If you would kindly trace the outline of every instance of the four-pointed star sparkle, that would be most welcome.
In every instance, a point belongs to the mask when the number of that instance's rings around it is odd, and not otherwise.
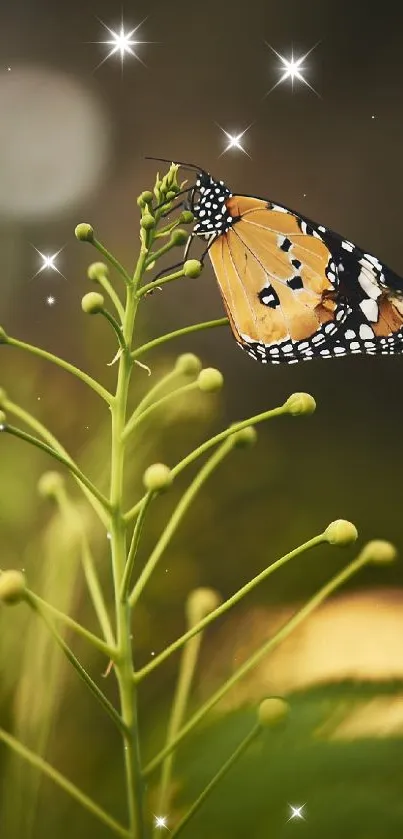
[[[231,149],[237,149],[241,151],[249,157],[250,156],[241,143],[242,139],[251,126],[250,124],[245,130],[237,134],[232,134],[223,129],[221,125],[217,125],[225,135],[228,141],[226,146],[219,156],[221,156]]]
[[[56,300],[56,298],[50,295],[46,299],[46,303],[48,306],[52,306],[55,304]]]
[[[130,31],[126,30],[122,19],[120,29],[116,31],[107,26],[101,19],[100,22],[111,35],[111,39],[103,41],[95,42],[97,43],[109,45],[111,48],[105,58],[100,63],[98,66],[99,68],[108,58],[119,53],[122,67],[125,56],[130,55],[135,58],[143,64],[143,62],[134,48],[141,44],[148,43],[144,41],[140,41],[133,37],[144,21],[144,20]]]
[[[267,45],[277,56],[281,60],[283,73],[279,80],[276,83],[265,95],[266,96],[274,90],[279,85],[287,79],[291,79],[292,90],[294,86],[294,79],[297,79],[307,85],[318,97],[319,95],[317,92],[304,77],[302,71],[304,70],[303,63],[310,53],[314,50],[317,45],[316,44],[302,56],[295,60],[293,50],[292,50],[290,59],[287,59],[276,51],[271,45],[266,42]]]
[[[58,251],[51,255],[42,253],[34,246],[33,246],[36,251],[39,255],[41,257],[42,263],[38,270],[31,279],[33,279],[39,274],[45,270],[52,270],[56,272],[65,278],[64,276],[55,263],[55,261],[61,252],[63,248],[59,249]]]
[[[289,805],[291,813],[289,818],[288,821],[295,819],[300,819],[304,820],[305,818],[302,811],[305,806],[305,804],[298,806]]]
[[[168,830],[167,823],[166,825],[167,819],[167,817],[163,816],[155,816],[155,822],[154,826],[157,828],[164,828]]]

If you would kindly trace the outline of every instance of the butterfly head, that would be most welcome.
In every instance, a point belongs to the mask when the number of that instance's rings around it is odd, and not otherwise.
[[[232,196],[230,190],[225,186],[224,182],[215,180],[211,175],[206,172],[200,172],[197,176],[196,184],[191,191],[190,198],[190,205],[196,219],[196,223],[194,227],[194,233],[207,239],[214,235],[218,236],[224,233],[231,227],[233,220],[227,208],[226,202]]]

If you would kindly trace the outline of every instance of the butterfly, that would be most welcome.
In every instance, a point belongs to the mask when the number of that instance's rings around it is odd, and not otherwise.
[[[196,184],[188,191],[188,205],[195,217],[192,235],[206,239],[208,252],[235,340],[252,358],[264,363],[295,363],[317,357],[328,358],[359,353],[388,355],[403,352],[403,279],[374,256],[327,228],[286,207],[266,199],[245,195],[234,195],[222,180],[216,180],[209,173],[191,164],[179,164],[197,171]]]

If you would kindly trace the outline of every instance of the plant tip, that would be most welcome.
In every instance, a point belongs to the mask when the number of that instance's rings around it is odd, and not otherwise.
[[[218,592],[211,588],[202,587],[192,590],[188,596],[186,603],[186,613],[189,626],[194,626],[206,616],[217,608],[221,604],[222,599]]]
[[[257,439],[257,431],[253,426],[249,426],[234,433],[234,441],[236,446],[240,448],[245,448],[254,445]]]
[[[263,700],[258,707],[258,719],[261,726],[275,727],[285,721],[289,714],[289,706],[287,702],[281,698],[277,697],[270,697]]]
[[[106,264],[102,262],[95,262],[90,264],[87,270],[87,275],[89,279],[95,282],[98,282],[102,279],[108,277],[108,268]]]
[[[96,292],[89,292],[83,296],[81,303],[82,309],[85,313],[90,314],[95,314],[99,313],[103,310],[104,304],[104,296]]]
[[[215,368],[204,368],[200,373],[197,380],[200,390],[204,392],[213,392],[221,389],[223,385],[224,381],[223,375],[220,371]]]
[[[86,223],[81,223],[76,226],[75,231],[75,235],[78,240],[88,242],[93,242],[94,236],[94,232],[93,228],[90,224]]]
[[[298,392],[291,395],[284,404],[284,408],[293,416],[306,415],[312,414],[316,408],[316,403],[314,398],[310,394],[302,392]]]
[[[173,231],[171,235],[171,243],[176,246],[185,245],[188,239],[188,233],[184,230],[178,228]]]
[[[389,564],[395,561],[397,557],[397,549],[393,544],[385,540],[372,540],[364,546],[361,552],[361,557],[369,563],[382,564]]]
[[[197,375],[200,373],[202,366],[202,362],[195,354],[191,353],[184,353],[179,356],[176,361],[175,366],[175,371],[180,374],[187,375]]]
[[[0,574],[0,602],[7,604],[13,604],[21,601],[24,597],[26,586],[26,580],[24,575],[22,572],[15,570],[8,570]]]
[[[45,498],[55,498],[64,485],[64,480],[60,473],[53,471],[48,471],[41,476],[38,482],[38,491],[41,496]]]
[[[354,524],[347,520],[340,519],[334,521],[329,524],[324,533],[325,538],[331,545],[346,546],[356,541],[358,537],[358,531]]]
[[[190,259],[185,262],[183,266],[183,270],[184,276],[191,278],[195,278],[199,277],[202,271],[203,267],[202,263],[196,259]]]
[[[162,491],[170,486],[172,482],[172,473],[168,466],[162,463],[156,463],[149,466],[146,470],[143,476],[143,482],[145,487],[148,491],[157,492]]]
[[[180,213],[178,220],[179,224],[191,224],[194,220],[194,216],[192,212],[188,210],[185,210]]]

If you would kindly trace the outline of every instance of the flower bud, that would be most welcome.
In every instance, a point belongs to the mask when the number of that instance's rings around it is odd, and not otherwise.
[[[94,237],[94,232],[93,228],[90,224],[86,223],[81,223],[76,226],[75,230],[75,234],[76,238],[80,241],[92,242]]]
[[[170,468],[162,463],[155,463],[147,468],[143,476],[143,481],[144,485],[148,491],[155,491],[153,492],[161,491],[169,487],[172,482],[172,476]]]
[[[53,471],[48,471],[41,476],[38,482],[38,491],[41,496],[45,498],[55,498],[60,490],[64,487],[64,480],[60,473]]]
[[[201,274],[203,266],[199,260],[194,259],[190,259],[185,262],[183,266],[183,270],[185,277],[196,278]]]
[[[182,224],[189,224],[193,222],[195,217],[194,216],[192,212],[188,210],[183,210],[180,214],[178,218],[179,223]]]
[[[90,264],[87,270],[87,275],[90,280],[96,282],[105,277],[108,278],[108,268],[106,264],[102,262],[95,262]]]
[[[393,544],[385,540],[372,540],[366,544],[361,552],[361,557],[370,563],[383,564],[388,564],[393,562],[397,557],[397,549]]]
[[[177,373],[185,375],[196,375],[200,372],[202,365],[201,361],[195,354],[191,353],[184,353],[177,358],[175,365],[175,369]]]
[[[186,244],[188,237],[188,233],[182,229],[178,228],[173,231],[171,235],[171,241],[174,245],[179,246]]]
[[[23,599],[26,588],[26,582],[24,574],[22,572],[15,570],[8,570],[0,574],[0,603],[11,604],[17,603]]]
[[[169,202],[175,198],[178,191],[178,190],[173,188],[174,186],[175,185],[171,185],[171,189],[167,192],[166,197]]]
[[[145,230],[149,230],[153,228],[154,228],[156,223],[154,218],[150,213],[146,212],[141,219],[140,223],[142,228]]]
[[[213,392],[219,390],[223,385],[224,379],[222,373],[218,370],[214,368],[204,368],[200,373],[197,380],[198,385],[201,391],[206,392]]]
[[[192,591],[189,595],[186,602],[186,612],[188,624],[193,626],[218,607],[222,601],[222,599],[218,593],[213,588],[201,587]]]
[[[233,436],[234,441],[236,446],[240,448],[244,448],[249,447],[255,443],[257,439],[257,434],[256,430],[253,426],[249,426],[236,432]]]
[[[302,392],[292,394],[287,400],[284,406],[292,416],[295,416],[307,414],[312,414],[316,408],[316,403],[313,397],[307,393]]]
[[[0,329],[0,344],[6,344],[8,341],[8,337],[5,331],[1,326]]]
[[[0,388],[0,407],[4,407],[4,405],[7,399],[7,395],[5,390],[2,388]]]
[[[4,411],[0,410],[0,430],[4,430],[6,426],[7,419],[6,414]]]
[[[280,698],[274,697],[263,699],[258,708],[258,719],[261,726],[275,727],[284,722],[288,716],[289,712],[289,706],[287,702]]]
[[[82,299],[81,303],[82,309],[85,313],[92,314],[96,314],[102,311],[104,304],[104,296],[96,292],[88,292]]]
[[[356,541],[358,536],[358,532],[354,524],[346,520],[340,519],[334,521],[329,524],[324,533],[325,538],[330,544],[340,546],[346,546]]]
[[[137,202],[138,206],[143,207],[148,204],[152,203],[154,198],[153,194],[151,191],[147,190],[148,191],[143,191],[137,199]]]

